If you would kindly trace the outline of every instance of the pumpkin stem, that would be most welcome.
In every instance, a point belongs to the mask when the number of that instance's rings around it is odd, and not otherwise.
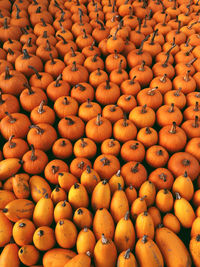
[[[166,174],[162,173],[159,175],[159,178],[165,182],[167,181],[167,178]]]
[[[32,43],[30,42],[32,42],[32,38],[30,37],[27,42],[27,47],[32,47]]]
[[[0,18],[4,18],[3,14],[2,16],[2,11],[0,9]]]
[[[146,110],[147,106],[146,104],[142,106],[141,112],[142,114],[147,113],[147,108]]]
[[[36,10],[36,14],[37,14],[41,13],[41,6],[39,6]]]
[[[127,127],[128,126],[127,117],[126,119],[126,114],[124,112],[123,118],[124,116],[123,120],[123,124],[122,122],[123,127]]]
[[[22,50],[23,55],[23,59],[30,59],[32,57],[27,53],[29,52],[25,49]]]
[[[88,174],[91,173],[91,169],[89,165],[86,166],[86,171]]]
[[[103,122],[101,119],[101,114],[99,114],[97,115],[96,124],[98,126],[100,126]]]
[[[29,65],[28,68],[32,69],[35,73],[37,78],[37,79],[41,80],[42,76],[40,73],[39,75],[39,73],[35,67]]]
[[[138,22],[138,30],[135,32],[140,34],[141,32],[141,28],[142,22],[141,18],[137,18]]]
[[[161,149],[156,152],[156,153],[158,156],[162,156],[163,155],[163,151]]]
[[[129,218],[129,211],[127,211],[124,217],[124,219],[126,222]]]
[[[144,69],[146,62],[143,60],[141,64],[141,65],[138,70],[143,72],[144,70],[145,72],[145,67]]]
[[[10,55],[14,55],[14,51],[10,48],[8,48],[8,52]]]
[[[84,138],[81,138],[81,147],[83,147],[83,148],[87,146],[88,145],[87,142],[84,141]]]
[[[68,44],[68,42],[66,40],[62,35],[58,34],[57,36],[62,39],[62,40],[64,44]]]
[[[85,29],[83,29],[83,38],[86,39],[88,38],[87,34]]]
[[[186,64],[187,67],[191,67],[191,65],[198,59],[196,57],[194,58],[187,63]]]
[[[121,74],[122,72],[122,64],[123,60],[121,59],[119,63],[119,67],[117,73]]]
[[[86,107],[88,107],[88,108],[92,107],[92,105],[90,99],[88,97]]]
[[[13,117],[9,112],[5,112],[5,113],[9,118],[9,122],[11,123],[15,123],[16,122],[16,118]]]
[[[198,234],[195,239],[196,239],[197,243],[198,242],[200,241],[200,235]]]
[[[160,79],[161,82],[163,83],[167,82],[166,81],[167,74],[164,74]]]
[[[172,126],[170,130],[169,129],[169,133],[174,134],[176,133],[176,123],[175,120],[172,124]]]
[[[185,80],[183,81],[189,82],[190,80],[189,73],[190,75],[191,70],[187,70],[186,74],[183,79]]]
[[[154,40],[156,36],[157,32],[158,34],[158,29],[156,29],[153,33],[152,37],[149,44],[152,45],[154,45]]]
[[[74,189],[77,189],[81,186],[77,183],[74,184]],[[81,211],[82,211],[82,210],[81,209]]]
[[[75,124],[74,120],[70,119],[72,118],[66,117],[65,116],[65,120],[69,121],[68,122],[68,125],[72,125]]]
[[[126,250],[124,256],[125,259],[129,259],[130,257],[130,252],[131,252],[130,248]]]
[[[190,164],[190,160],[186,159],[184,159],[183,161],[182,159],[182,164],[185,166],[189,166]]]
[[[66,33],[66,31],[62,24],[62,21],[59,21],[59,24],[61,29],[61,33]]]
[[[162,25],[162,26],[166,26],[167,24],[166,25],[166,21],[168,14],[166,12],[164,18]]]
[[[105,245],[109,243],[109,242],[106,238],[104,234],[102,234],[102,236],[101,241],[103,245]]]
[[[139,163],[138,161],[131,169],[131,172],[136,173],[140,170],[138,170]]]
[[[74,47],[70,47],[71,53],[71,57],[76,57],[76,54],[73,48]]]
[[[176,33],[177,34],[181,33],[180,32],[181,25],[181,21],[179,19],[178,22],[178,27]]]
[[[183,175],[185,178],[188,177],[187,171],[185,171]]]
[[[8,80],[13,77],[10,73],[9,68],[7,65],[5,68],[5,80]]]
[[[145,243],[143,244],[147,243],[148,239],[147,241],[147,235],[145,235],[143,236],[141,241],[143,242],[141,243]]]
[[[104,166],[110,165],[110,160],[108,158],[104,157],[101,159],[99,160],[103,163],[103,167]]]
[[[102,182],[103,185],[106,185],[108,183],[107,180],[104,179]]]
[[[109,148],[110,147],[112,147],[116,144],[114,144],[114,139],[111,139],[108,143]]]
[[[62,74],[60,74],[57,78],[55,82],[55,87],[59,87],[61,84],[62,83],[58,83],[62,80]]]
[[[180,200],[181,199],[181,195],[177,192],[175,192],[175,198],[176,200]]]
[[[134,77],[130,80],[129,79],[129,84],[132,85],[136,82],[135,81],[136,76],[132,76]]]
[[[47,37],[48,39],[47,31],[44,31],[42,37],[46,39]]]
[[[37,134],[42,135],[44,133],[44,129],[43,129],[37,125],[33,125],[29,126],[30,129],[35,128],[37,130]]]
[[[109,80],[106,80],[106,84],[105,89],[110,89],[111,87],[110,88],[110,84]]]
[[[48,39],[46,41],[46,46],[45,50],[48,51],[52,51],[51,46]]]
[[[66,200],[64,200],[64,202],[62,204],[63,207],[67,206],[66,205]]]
[[[66,141],[64,140],[62,140],[60,144],[62,147],[66,146]]]
[[[59,166],[52,165],[51,168],[53,174],[56,174],[59,170]]]
[[[93,41],[93,42],[89,48],[90,51],[93,51],[94,49],[95,41]]]
[[[168,189],[164,188],[163,191],[164,194],[168,194],[169,193]]]
[[[82,10],[79,8],[78,11],[80,24],[82,27],[84,25],[83,22],[82,18],[83,14]]]
[[[96,22],[101,26],[100,30],[105,30],[104,24],[100,21],[98,19]]]
[[[74,88],[78,88],[79,86],[80,90],[81,91],[85,91],[86,89],[86,87],[85,86],[81,84],[78,84],[74,86],[76,87]]]
[[[65,13],[66,12],[62,11],[61,16],[59,20],[60,24],[61,23],[65,21],[64,18]]]
[[[117,177],[120,177],[121,175],[121,171],[119,169],[116,174]]]
[[[64,105],[67,105],[71,102],[69,102],[67,97],[64,97],[63,102]]]
[[[53,57],[52,53],[50,53],[49,56],[50,56],[51,64],[52,65],[56,64],[56,62]],[[59,74],[58,78],[60,76]]]
[[[35,161],[37,158],[37,156],[35,154],[35,150],[33,144],[30,145],[31,150],[32,154],[31,152],[31,161]]]
[[[195,108],[192,110],[196,111],[199,111],[200,110],[199,107],[199,102],[196,102],[195,104]]]
[[[166,68],[168,65],[168,63],[170,55],[168,52],[167,57],[165,61],[162,65],[162,67]]]
[[[74,71],[78,71],[78,69],[76,65],[76,61],[75,60],[72,64],[72,66],[71,71],[76,72]]]
[[[47,25],[43,18],[40,19],[43,27],[47,27]]]
[[[6,16],[4,20],[3,27],[4,29],[8,29],[9,28],[7,19]]]
[[[141,43],[141,44],[137,52],[136,53],[137,55],[141,55],[143,52],[143,48],[144,42],[145,42],[149,39],[150,35],[147,35],[143,40]]]
[[[152,96],[155,95],[155,90],[159,89],[157,88],[159,87],[155,87],[153,88],[149,90],[148,90],[147,94]]]
[[[174,103],[171,103],[171,105],[168,111],[170,113],[174,112]]]
[[[139,143],[137,142],[133,144],[129,147],[134,150],[138,149]]]
[[[115,112],[116,110],[117,105],[112,105],[110,108],[110,110],[111,112]]]
[[[25,83],[24,85],[28,90],[28,94],[31,95],[35,93],[29,83]]]
[[[0,87],[0,105],[4,104],[5,102],[6,101],[2,99],[2,89]]]
[[[193,46],[184,54],[187,56],[189,56],[192,51],[194,50],[195,46]]]
[[[9,148],[13,148],[16,147],[16,143],[11,140],[14,138],[14,135],[11,135],[8,140],[9,144]]]
[[[171,51],[172,51],[175,46],[176,48],[176,44],[175,43],[173,44],[172,45],[167,51],[165,54],[165,55],[169,55]]]
[[[94,62],[98,61],[97,60],[98,54],[95,54],[92,59],[91,61]]]
[[[147,134],[151,134],[152,132],[149,127],[146,127],[145,130],[146,135]]]
[[[195,116],[194,124],[192,125],[194,128],[198,128],[199,126],[199,117],[197,116]]]
[[[102,75],[101,70],[102,69],[98,68],[96,74],[97,76],[101,76]]]
[[[182,89],[181,87],[179,88],[177,88],[179,89],[175,91],[174,96],[180,96],[180,93]]]

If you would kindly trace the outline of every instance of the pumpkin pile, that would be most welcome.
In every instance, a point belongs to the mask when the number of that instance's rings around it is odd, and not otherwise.
[[[0,267],[38,266],[49,267],[177,267],[200,266],[200,45],[200,0],[10,0],[0,0],[0,206]]]

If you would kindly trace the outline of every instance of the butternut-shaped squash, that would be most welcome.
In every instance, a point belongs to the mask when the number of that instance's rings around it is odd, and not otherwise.
[[[16,199],[16,198],[13,192],[6,190],[0,190],[0,209],[4,209],[7,204],[12,201]]]
[[[96,243],[96,240],[94,234],[91,230],[86,227],[80,231],[77,238],[76,244],[77,252],[80,254],[87,253],[89,250],[90,255],[93,255],[94,248]]]
[[[140,267],[164,267],[164,264],[163,257],[160,250],[155,242],[151,239],[145,235],[137,241],[135,248],[135,254]]]
[[[89,267],[91,266],[91,262],[90,253],[88,252],[87,254],[83,253],[79,254],[74,257],[63,266],[66,267],[80,267],[84,266],[85,267]]]
[[[24,265],[29,266],[36,264],[38,262],[39,258],[40,255],[38,250],[32,245],[25,245],[21,247],[18,252],[18,256],[20,260]]]
[[[138,267],[135,257],[133,254],[134,253],[131,253],[130,249],[127,249],[127,250],[120,253],[118,257],[117,263],[117,267]]]
[[[13,243],[14,244],[9,243],[11,244],[7,244],[2,251],[0,258],[0,266],[3,267],[19,267],[20,265],[20,261],[18,255],[18,249],[19,249],[17,245]]]
[[[30,178],[30,182],[29,183],[31,192],[31,196],[34,201],[34,202],[38,202],[40,198],[42,198],[46,193],[50,196],[52,191],[47,181],[43,178],[37,175],[35,175]]]
[[[2,211],[0,211],[0,247],[4,247],[10,240],[12,235],[12,226],[13,228],[12,224]]]
[[[118,190],[115,191],[112,197],[110,205],[110,211],[113,218],[116,223],[119,222],[120,219],[124,217],[127,211],[129,211],[129,203],[126,194],[122,189],[120,184],[118,184]]]
[[[195,235],[197,236],[193,236],[191,240],[190,239],[189,248],[192,258],[193,262],[196,267],[199,267],[200,265],[200,256],[199,258],[200,252],[200,235]]]
[[[135,225],[136,233],[137,238],[141,238],[145,235],[146,235],[152,239],[154,239],[154,223],[152,218],[150,214],[146,211],[143,211],[145,212],[139,214],[136,219]]]
[[[116,247],[119,253],[126,250],[130,248],[132,250],[133,250],[135,243],[135,231],[134,226],[132,222],[129,217],[129,212],[127,212],[124,217],[125,218],[121,218],[117,224],[115,229],[114,240]]]
[[[46,267],[62,267],[75,256],[78,255],[73,251],[68,249],[60,248],[53,248],[45,253],[43,257],[43,266]]]
[[[21,167],[22,163],[22,161],[17,158],[8,158],[6,159],[5,159],[1,161],[0,162],[0,180],[5,180],[10,177],[14,175],[18,172]]]
[[[29,219],[32,217],[34,208],[34,204],[31,200],[25,199],[16,199],[7,204],[3,210],[3,212],[10,221],[15,222],[16,222],[20,219],[24,218]]]
[[[104,208],[102,208],[97,210],[93,219],[93,231],[97,240],[99,240],[102,236],[103,233],[107,239],[108,238],[113,239],[115,228],[114,222],[113,218],[108,210]]]
[[[165,227],[158,227],[155,232],[155,241],[161,252],[163,256],[165,263],[167,267],[173,267],[175,266],[188,267],[192,266],[192,263],[191,258],[187,249],[185,245],[181,239],[172,231],[169,229]]]
[[[185,199],[181,197],[179,193],[176,193],[176,199],[174,203],[174,213],[179,220],[182,226],[186,228],[191,228],[194,221],[196,217],[195,213],[191,205],[188,200]]]
[[[102,180],[104,181],[100,181],[95,187],[92,193],[91,202],[91,203],[93,210],[98,210],[96,209],[104,208],[109,209],[111,197],[111,192],[110,187],[107,181],[108,180]]]
[[[52,224],[54,216],[54,207],[53,202],[51,198],[49,198],[48,194],[44,194],[46,195],[43,197],[36,203],[33,214],[33,221],[35,225],[39,227],[42,226],[49,226]]]
[[[114,243],[111,239],[107,239],[102,233],[102,237],[97,242],[94,249],[94,259],[95,267],[114,267],[116,263],[117,257],[117,251],[116,247]]]

